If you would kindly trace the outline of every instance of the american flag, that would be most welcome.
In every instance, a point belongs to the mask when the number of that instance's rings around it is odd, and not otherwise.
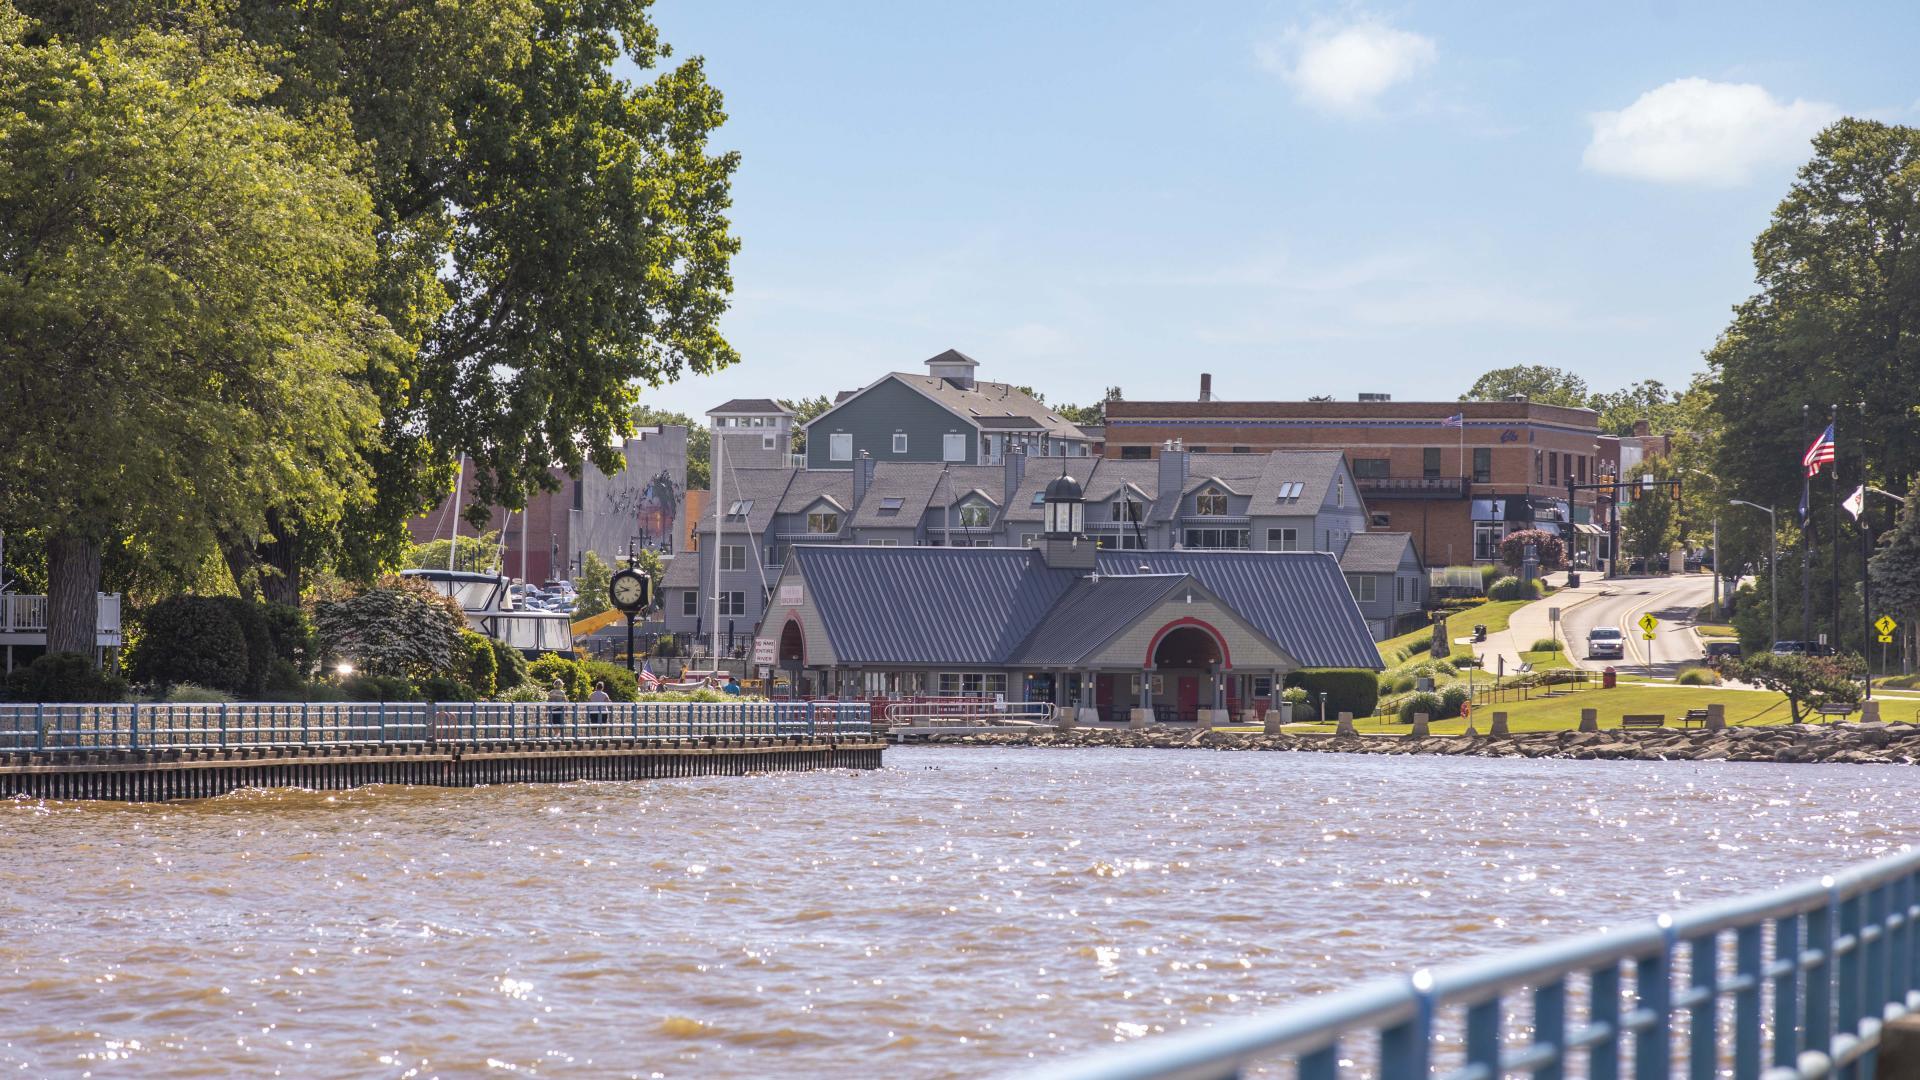
[[[1811,477],[1818,475],[1823,464],[1835,462],[1834,426],[1830,423],[1823,433],[1809,448],[1803,457],[1803,465],[1806,469],[1806,476]]]
[[[1446,418],[1443,422],[1443,426],[1453,428],[1463,428],[1464,420],[1464,413],[1457,413]]]
[[[659,677],[643,666],[637,677],[642,687],[648,691],[652,691],[657,689],[661,681]]]

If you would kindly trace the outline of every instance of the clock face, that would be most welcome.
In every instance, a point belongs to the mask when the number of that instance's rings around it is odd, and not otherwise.
[[[633,610],[639,608],[646,602],[649,582],[645,576],[630,570],[623,570],[612,578],[610,585],[610,598],[615,606],[624,610]]]

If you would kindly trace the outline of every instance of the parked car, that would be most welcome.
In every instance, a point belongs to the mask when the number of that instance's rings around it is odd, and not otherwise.
[[[1743,655],[1739,641],[1729,640],[1714,640],[1706,643],[1704,650],[1705,659],[1710,665],[1726,659],[1737,659]]]
[[[1622,658],[1624,654],[1624,635],[1618,627],[1610,626],[1596,626],[1589,631],[1587,639],[1587,659]]]
[[[1795,654],[1813,656],[1825,656],[1834,654],[1831,646],[1814,641],[1785,640],[1774,642],[1771,649],[1774,654]]]

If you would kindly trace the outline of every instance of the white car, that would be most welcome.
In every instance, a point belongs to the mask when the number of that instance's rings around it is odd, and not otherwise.
[[[1587,637],[1587,659],[1618,658],[1623,658],[1624,635],[1618,627],[1608,626],[1599,626],[1590,630]]]

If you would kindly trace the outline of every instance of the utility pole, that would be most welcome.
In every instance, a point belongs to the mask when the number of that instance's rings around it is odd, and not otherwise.
[[[1813,539],[1810,498],[1810,475],[1803,466],[1803,493],[1800,505],[1802,533],[1803,622],[1802,635],[1802,645],[1813,642],[1811,598],[1811,558]],[[1803,435],[1808,429],[1810,418],[1810,405],[1803,403]]]

